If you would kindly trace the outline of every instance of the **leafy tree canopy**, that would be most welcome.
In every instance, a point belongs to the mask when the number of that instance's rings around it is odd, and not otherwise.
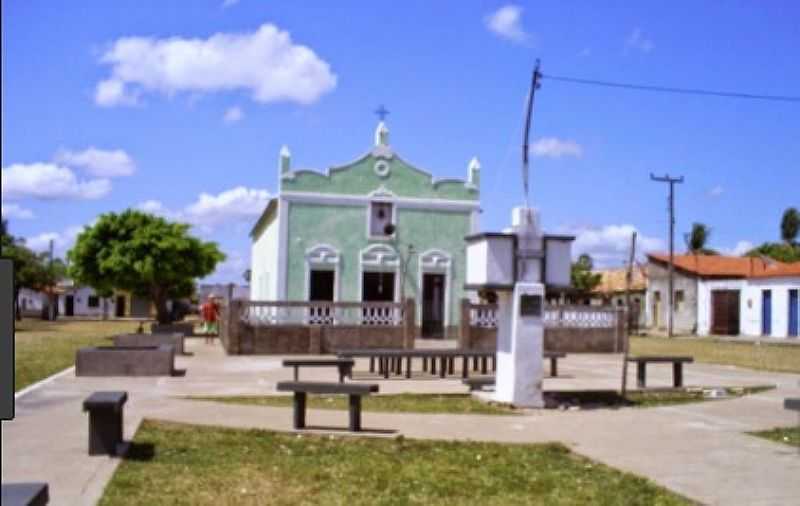
[[[0,257],[12,260],[14,267],[14,299],[16,304],[20,289],[25,288],[36,290],[45,290],[54,286],[57,282],[65,277],[66,271],[66,266],[62,260],[57,258],[50,262],[48,254],[44,253],[37,254],[26,247],[23,239],[17,238],[10,234],[7,221],[3,219],[0,228]],[[17,308],[17,319],[21,317],[18,306]]]
[[[797,245],[796,240],[800,231],[800,212],[797,208],[789,207],[783,214],[781,222],[781,237],[785,243]]]
[[[595,288],[602,280],[602,274],[592,272],[593,266],[593,261],[590,255],[586,254],[581,254],[577,261],[572,264],[571,269],[571,283],[574,288],[582,292],[588,292]]]
[[[800,232],[800,213],[796,208],[790,207],[783,214],[780,225],[781,239],[784,241],[779,243],[766,242],[746,253],[746,256],[765,256],[783,262],[800,262],[800,243],[796,242],[797,237]]]
[[[765,256],[781,262],[791,263],[792,262],[800,262],[800,245],[795,245],[784,243],[765,243],[747,252],[745,256],[757,257],[760,256]]]
[[[91,286],[103,294],[108,294],[114,289],[126,290],[140,296],[150,297],[155,304],[160,322],[168,322],[170,318],[166,303],[171,298],[190,297],[194,290],[194,280],[212,273],[218,262],[225,260],[225,256],[214,242],[205,242],[188,234],[189,225],[170,222],[160,217],[129,209],[119,214],[111,213],[101,215],[94,225],[85,229],[77,238],[75,245],[68,253],[70,264],[69,273],[76,282]]]
[[[689,253],[699,255],[716,255],[719,253],[712,249],[705,247],[711,235],[711,228],[705,224],[697,222],[693,223],[691,231],[683,236]]]

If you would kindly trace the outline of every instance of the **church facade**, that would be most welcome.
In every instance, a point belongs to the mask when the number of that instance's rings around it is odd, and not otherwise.
[[[352,163],[331,168],[325,173],[292,169],[289,149],[282,148],[279,158],[279,192],[269,203],[252,230],[251,300],[330,301],[400,301],[411,296],[416,302],[418,324],[424,337],[439,337],[456,334],[460,319],[460,300],[466,296],[464,288],[466,264],[464,237],[478,231],[480,164],[475,157],[468,163],[466,179],[439,179],[402,159],[390,146],[388,128],[382,121],[376,130],[374,147]]]

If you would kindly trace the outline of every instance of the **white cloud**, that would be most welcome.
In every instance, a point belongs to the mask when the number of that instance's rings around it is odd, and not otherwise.
[[[227,108],[223,117],[223,121],[227,124],[231,124],[239,121],[244,118],[244,114],[241,108],[237,106]]]
[[[0,212],[4,218],[31,219],[35,217],[33,212],[30,210],[13,203],[8,203],[2,202],[2,209]]]
[[[240,186],[215,195],[201,193],[197,201],[186,208],[185,213],[193,223],[211,226],[227,221],[234,221],[253,218],[259,216],[263,211],[270,197],[269,193],[265,190],[251,189]]]
[[[643,53],[649,53],[654,48],[654,44],[652,40],[644,36],[642,30],[637,27],[632,32],[626,40],[625,45],[626,50],[635,50],[640,51]]]
[[[628,260],[632,233],[638,230],[633,225],[625,224],[621,225],[609,225],[601,227],[587,227],[567,228],[566,231],[577,236],[573,246],[573,255],[576,259],[580,254],[587,253],[593,258],[596,267],[606,267],[623,265]],[[637,232],[637,257],[641,259],[644,253],[663,249],[664,245],[662,239],[646,236]]]
[[[530,37],[522,27],[521,23],[522,7],[510,4],[499,9],[486,17],[485,21],[488,29],[499,36],[518,43],[524,42]]]
[[[708,193],[709,193],[709,196],[713,197],[717,197],[721,196],[724,192],[724,188],[722,186],[718,185],[710,189]]]
[[[100,177],[113,177],[128,176],[134,173],[136,169],[133,159],[124,151],[119,149],[113,150],[104,150],[92,147],[80,152],[75,151],[63,150],[59,151],[56,155],[56,161],[71,167],[78,167],[82,168],[92,175]]]
[[[234,6],[239,3],[239,0],[223,0],[222,4],[222,8],[228,8]]]
[[[79,180],[69,168],[49,163],[33,163],[31,164],[13,164],[2,169],[2,195],[6,198],[15,198],[28,197],[45,200],[62,199],[76,199],[80,200],[101,198],[109,193],[111,189],[110,181],[106,179]]]
[[[728,255],[737,256],[741,256],[745,254],[755,248],[755,246],[752,242],[744,240],[740,240],[734,247],[730,249],[722,249],[722,253]]]
[[[26,238],[25,245],[34,251],[42,252],[49,250],[49,244],[52,239],[54,245],[54,252],[56,256],[63,257],[68,250],[73,246],[77,236],[83,231],[84,226],[75,225],[66,228],[63,232],[47,232]]]
[[[293,43],[289,33],[271,24],[263,24],[255,32],[241,33],[217,33],[206,39],[173,37],[160,39],[149,37],[126,37],[117,39],[101,58],[100,62],[111,67],[111,75],[96,86],[95,103],[101,106],[129,105],[137,102],[139,94],[146,92],[159,93],[169,96],[182,92],[201,94],[222,91],[249,90],[256,102],[292,101],[304,104],[312,103],[336,86],[337,76],[330,71],[330,65],[319,57],[310,48]]]
[[[202,192],[196,201],[180,210],[172,210],[164,206],[162,202],[155,200],[150,200],[140,203],[137,208],[146,212],[162,216],[169,219],[189,223],[201,229],[209,230],[224,223],[229,223],[250,221],[258,217],[263,211],[270,197],[269,191],[260,189],[253,189],[240,186],[214,195]]]
[[[538,140],[533,143],[530,149],[531,153],[535,156],[542,157],[556,158],[567,157],[575,157],[580,158],[583,153],[582,147],[576,142],[572,140],[564,140],[553,137],[546,137]]]

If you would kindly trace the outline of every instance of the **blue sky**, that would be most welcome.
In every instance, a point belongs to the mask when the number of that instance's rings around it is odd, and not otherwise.
[[[294,167],[322,169],[352,160],[371,147],[377,105],[386,104],[392,145],[406,159],[440,177],[465,177],[470,158],[477,155],[482,165],[482,229],[500,229],[508,223],[512,206],[521,203],[519,164],[523,105],[534,60],[541,57],[543,73],[603,80],[779,95],[800,95],[800,5],[796,2],[425,2],[259,2],[254,0],[193,2],[121,1],[2,1],[2,122],[3,214],[15,235],[27,236],[30,246],[43,249],[52,237],[59,252],[69,247],[79,228],[103,212],[140,207],[193,223],[196,234],[218,241],[230,258],[211,279],[236,282],[249,263],[248,233],[269,194],[276,191],[278,150],[284,143],[291,149]],[[666,186],[649,182],[649,172],[685,175],[686,181],[677,191],[677,243],[695,220],[712,226],[712,246],[729,252],[778,237],[779,216],[788,205],[800,206],[800,104],[641,92],[545,81],[537,96],[533,136],[532,203],[540,209],[546,230],[577,233],[576,252],[589,251],[603,265],[620,265],[631,229],[638,229],[644,248],[661,249],[667,240]]]

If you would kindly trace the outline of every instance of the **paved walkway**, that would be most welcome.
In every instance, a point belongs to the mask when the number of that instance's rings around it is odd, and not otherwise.
[[[677,492],[707,504],[796,504],[800,493],[800,452],[789,447],[750,436],[744,432],[798,424],[797,416],[782,409],[783,397],[800,397],[800,375],[755,372],[728,366],[692,364],[685,369],[686,384],[719,386],[775,384],[778,389],[742,398],[674,407],[609,409],[586,411],[535,410],[521,416],[439,415],[364,413],[364,424],[367,429],[396,431],[409,437],[516,442],[561,441],[577,452],[617,468],[645,476]],[[256,395],[273,393],[276,380],[290,379],[292,372],[279,366],[283,357],[226,357],[218,346],[191,339],[187,347],[195,356],[178,358],[178,366],[188,368],[185,378],[77,378],[69,373],[17,399],[15,421],[2,424],[2,481],[49,481],[53,504],[95,504],[119,460],[87,456],[87,418],[81,411],[81,401],[94,390],[123,389],[130,393],[125,422],[125,437],[132,437],[143,417],[189,423],[291,431],[291,408],[259,407],[184,400],[179,398],[188,395]],[[607,355],[573,355],[558,364],[562,378],[544,380],[546,390],[618,389],[621,357]],[[411,380],[392,379],[380,382],[382,393],[413,392],[465,392],[459,380],[441,380],[418,376]],[[307,423],[319,427],[345,427],[347,414],[340,411],[310,410]],[[672,367],[651,366],[648,371],[650,386],[669,386]],[[301,370],[301,379],[331,379],[334,372],[317,369]],[[356,379],[367,379],[366,362],[358,361]],[[635,384],[634,368],[630,368],[629,386]]]

